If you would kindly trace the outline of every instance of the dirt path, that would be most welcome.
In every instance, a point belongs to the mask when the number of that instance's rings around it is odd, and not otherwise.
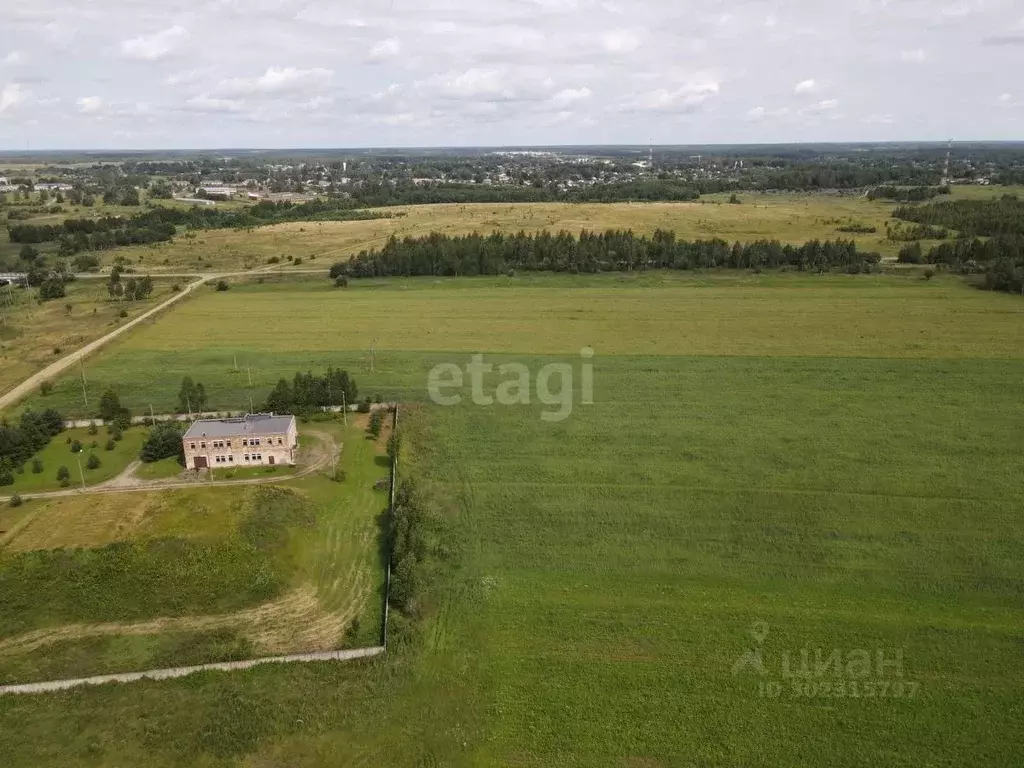
[[[304,433],[316,438],[317,444],[308,448],[308,464],[298,472],[277,477],[255,478],[236,480],[184,481],[172,479],[146,480],[135,477],[134,473],[140,462],[134,462],[115,478],[90,487],[21,495],[23,500],[46,499],[86,495],[98,495],[136,492],[150,490],[163,490],[204,487],[259,485],[285,482],[305,477],[327,468],[342,449],[330,434],[314,430],[309,430]],[[0,497],[0,504],[9,501],[10,497]]]
[[[344,661],[370,657],[385,653],[385,648],[381,646],[354,650],[334,651],[255,659],[245,661],[216,663],[187,667],[172,668],[133,673],[107,675],[85,678],[69,679],[29,684],[0,686],[0,695],[42,693],[66,690],[87,685],[98,685],[110,683],[127,683],[146,679],[159,680],[178,678],[205,671],[233,671],[250,669],[256,666],[273,663],[304,663],[334,661]]]

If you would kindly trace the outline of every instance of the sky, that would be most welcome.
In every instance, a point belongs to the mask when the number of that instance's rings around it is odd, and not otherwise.
[[[35,0],[0,9],[0,149],[284,148],[600,144],[674,144],[924,140],[1024,140],[1024,4],[1015,0],[472,0]]]

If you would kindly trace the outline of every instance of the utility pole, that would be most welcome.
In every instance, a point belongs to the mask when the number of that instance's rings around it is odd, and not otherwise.
[[[188,410],[190,420],[192,420],[193,419],[189,396],[186,393],[186,402]]]
[[[236,352],[234,355],[234,369],[236,372],[238,371],[237,354]]]
[[[251,367],[252,366],[247,366],[248,384],[248,385],[251,390],[252,386]]]
[[[345,427],[347,427],[347,400],[345,391],[343,390],[342,394],[343,404],[343,422]]]
[[[151,421],[152,425],[155,425],[155,415],[154,410],[152,404],[150,405],[151,415]]]
[[[375,372],[375,355],[376,351],[377,339],[375,338],[371,347],[371,374]]]

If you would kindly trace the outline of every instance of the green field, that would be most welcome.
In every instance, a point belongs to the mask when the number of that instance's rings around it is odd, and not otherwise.
[[[324,421],[310,429],[344,443],[339,464],[348,475],[342,484],[316,473],[278,486],[207,487],[32,500],[17,508],[0,507],[0,684],[296,652],[333,649],[348,644],[371,645],[379,641],[383,571],[378,548],[378,516],[386,500],[372,485],[386,472],[378,462],[383,446],[366,440],[361,429]],[[349,629],[359,618],[359,631]]]
[[[321,282],[242,286],[188,302],[97,356],[86,369],[91,386],[115,385],[131,408],[171,404],[185,371],[206,385],[213,408],[235,407],[249,397],[246,368],[251,366],[255,396],[265,395],[277,377],[330,364],[350,367],[364,393],[426,403],[426,373],[439,362],[465,364],[475,351],[495,362],[524,362],[534,374],[551,361],[579,367],[582,346],[594,347],[594,405],[582,405],[578,373],[572,416],[558,423],[541,420],[545,406],[473,406],[416,406],[405,411],[406,473],[418,475],[436,515],[443,565],[419,640],[396,618],[399,642],[384,659],[360,664],[281,668],[0,701],[1,765],[199,765],[960,766],[1016,764],[1024,731],[1024,534],[1021,523],[1024,440],[1024,306],[1016,296],[980,292],[951,277],[649,274],[638,276],[531,276],[509,279],[380,281],[336,291]],[[807,654],[901,658],[901,666],[811,680],[831,684],[800,697],[781,665],[785,653],[794,667]],[[762,649],[767,676],[732,666],[756,645]],[[48,400],[71,411],[77,396],[69,379]],[[186,635],[166,641],[186,655],[197,640]],[[874,694],[853,696],[850,681],[866,681]],[[763,695],[762,682],[780,684],[778,697]],[[231,652],[233,637],[206,639]],[[377,338],[374,373],[367,350]],[[252,319],[265,306],[266,324]]]

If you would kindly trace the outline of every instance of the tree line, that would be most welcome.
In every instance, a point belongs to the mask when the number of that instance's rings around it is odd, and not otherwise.
[[[345,370],[328,367],[323,377],[308,373],[296,372],[291,383],[285,378],[280,379],[265,401],[265,410],[272,413],[304,414],[319,408],[354,404],[358,396],[358,391],[355,380]]]
[[[951,188],[947,185],[936,187],[925,186],[907,187],[901,187],[889,185],[883,185],[871,189],[867,194],[867,198],[873,201],[879,199],[891,200],[899,202],[921,202],[932,199],[941,194],[949,194]]]
[[[1015,195],[1006,194],[995,200],[960,200],[936,202],[920,206],[900,206],[893,211],[893,217],[907,221],[953,229],[968,237],[1010,235],[1024,235],[1024,202]]]
[[[987,289],[1024,294],[1024,236],[1014,235],[1004,235],[987,239],[969,238],[959,238],[951,242],[943,243],[925,252],[919,243],[913,243],[902,248],[897,259],[900,263],[941,265],[965,274],[984,274]]]
[[[678,241],[674,232],[658,230],[650,237],[637,235],[631,231],[611,230],[601,233],[583,230],[577,238],[565,231],[551,232],[452,236],[435,232],[422,237],[399,239],[393,235],[381,249],[364,250],[350,261],[333,264],[330,273],[332,279],[342,280],[349,277],[494,275],[516,270],[573,272],[631,271],[649,269],[705,269],[716,268],[749,269],[792,267],[801,270],[824,270],[839,266],[854,272],[868,271],[881,260],[879,254],[860,251],[853,240],[813,240],[799,246],[768,240],[730,244],[722,239]]]

